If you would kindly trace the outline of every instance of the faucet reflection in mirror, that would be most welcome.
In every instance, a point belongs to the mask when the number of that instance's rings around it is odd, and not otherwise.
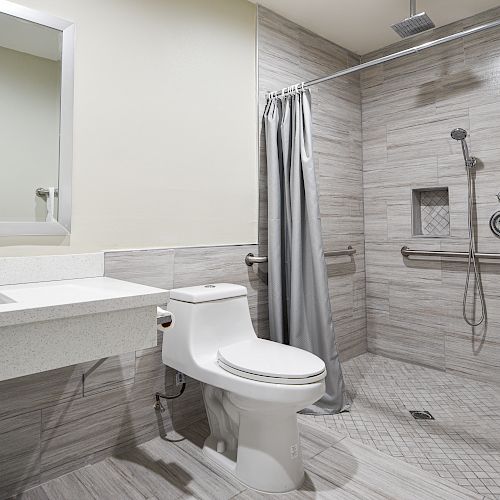
[[[47,188],[36,188],[36,194],[38,197],[45,198],[46,202],[46,222],[54,222],[57,220],[55,216],[56,210],[56,198],[58,195],[58,189],[54,187]]]

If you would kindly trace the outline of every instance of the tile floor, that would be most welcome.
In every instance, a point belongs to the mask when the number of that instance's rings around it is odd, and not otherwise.
[[[209,428],[203,420],[182,431],[182,435],[169,435],[170,442],[157,438],[118,455],[47,482],[18,496],[18,500],[150,500],[195,499],[209,500],[286,500],[321,499],[344,500],[466,500],[482,498],[446,479],[441,478],[387,455],[335,431],[301,424],[302,450],[306,471],[305,483],[298,490],[287,494],[267,495],[248,489],[231,476],[221,471],[204,458],[201,448]]]
[[[25,500],[106,500],[125,499],[152,500],[185,498],[254,500],[259,499],[368,499],[387,500],[500,498],[500,392],[492,386],[366,353],[344,364],[345,381],[353,399],[352,412],[328,417],[300,416],[303,455],[307,478],[299,490],[290,494],[269,496],[247,489],[232,477],[219,470],[206,460],[200,448],[209,430],[205,420],[195,423],[180,434],[171,433],[164,439],[158,438],[98,463],[90,465],[32,489],[16,497]],[[436,420],[418,421],[409,415],[409,410],[428,410]]]
[[[344,434],[384,453],[414,465],[489,498],[500,498],[500,390],[491,385],[371,354],[364,354],[343,364],[346,383],[352,399],[352,412],[339,415],[323,417],[300,417],[303,421]],[[409,410],[428,410],[436,420],[416,420],[410,415]]]

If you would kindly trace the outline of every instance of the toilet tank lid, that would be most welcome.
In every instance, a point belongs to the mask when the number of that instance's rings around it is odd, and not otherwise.
[[[178,288],[170,290],[170,299],[190,303],[199,303],[224,299],[247,295],[247,291],[246,287],[239,285],[224,283],[217,283],[211,284],[190,287]]]

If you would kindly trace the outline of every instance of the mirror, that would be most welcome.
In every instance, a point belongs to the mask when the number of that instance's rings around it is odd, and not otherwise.
[[[9,2],[0,0],[0,184],[3,188],[0,198],[0,235],[51,235],[66,234],[70,233],[71,213],[72,126],[73,114],[73,50],[74,28],[73,23]]]

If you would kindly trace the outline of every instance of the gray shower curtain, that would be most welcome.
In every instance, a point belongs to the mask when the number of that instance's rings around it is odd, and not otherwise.
[[[268,267],[270,328],[272,340],[304,349],[317,355],[325,362],[327,371],[325,396],[303,412],[311,414],[328,414],[337,413],[345,409],[343,378],[335,341],[326,267],[323,251],[319,205],[313,157],[312,138],[311,96],[309,90],[301,90],[291,95],[268,100],[264,115],[268,179]]]

